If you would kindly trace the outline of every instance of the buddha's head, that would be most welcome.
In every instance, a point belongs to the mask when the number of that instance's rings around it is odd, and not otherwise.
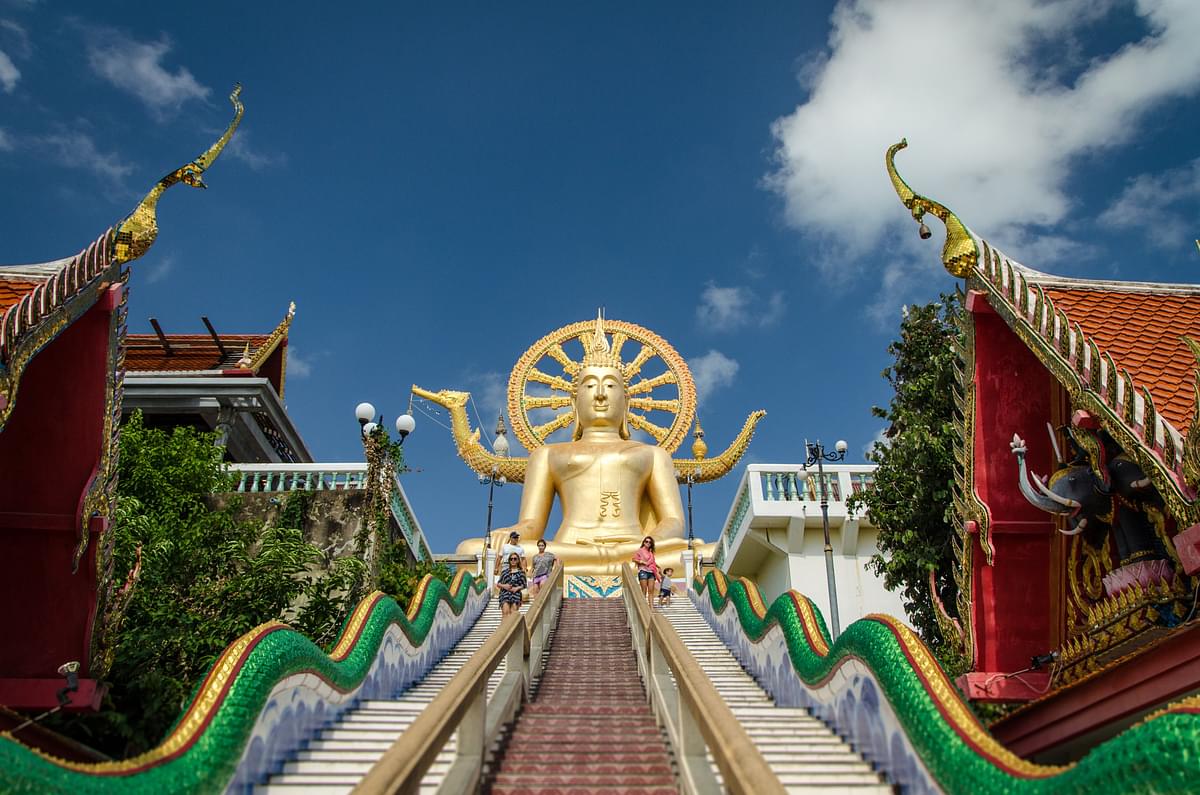
[[[585,429],[594,427],[618,429],[621,439],[628,439],[630,435],[626,419],[628,399],[622,371],[612,367],[582,367],[576,380],[574,403],[576,422],[573,438],[578,441]]]
[[[617,429],[621,439],[628,439],[630,435],[626,417],[628,409],[628,397],[624,369],[617,354],[613,353],[605,335],[602,317],[598,316],[592,340],[586,347],[582,364],[574,379],[574,406],[576,422],[573,434],[573,440],[580,440],[584,430],[593,427]]]

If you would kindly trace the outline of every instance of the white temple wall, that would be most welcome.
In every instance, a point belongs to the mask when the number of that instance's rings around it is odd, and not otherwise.
[[[745,471],[718,544],[717,565],[732,576],[744,576],[756,582],[765,599],[770,601],[792,588],[811,598],[829,621],[829,605],[820,497],[815,471],[809,477],[800,465],[749,465]],[[825,468],[830,532],[841,626],[872,613],[886,613],[904,619],[901,597],[884,589],[883,580],[865,567],[877,550],[877,531],[866,518],[847,510],[846,497],[869,486],[874,465],[834,465]]]

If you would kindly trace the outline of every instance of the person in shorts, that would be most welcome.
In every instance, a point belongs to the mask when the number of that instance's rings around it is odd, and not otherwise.
[[[644,594],[649,608],[654,609],[654,587],[660,576],[655,558],[655,540],[647,535],[643,540],[641,546],[634,552],[632,562],[637,566],[637,575],[639,584]]]
[[[670,605],[671,598],[673,591],[673,585],[671,580],[672,568],[667,567],[662,570],[662,576],[659,585],[659,605],[665,607]]]
[[[546,541],[539,539],[537,543],[538,554],[532,558],[532,578],[529,591],[531,598],[535,598],[538,594],[542,585],[548,580],[556,561],[555,554],[546,551]]]
[[[498,581],[499,594],[502,616],[507,616],[513,613],[519,613],[520,606],[522,601],[522,592],[527,586],[525,573],[522,569],[520,557],[516,552],[509,554],[508,564]]]

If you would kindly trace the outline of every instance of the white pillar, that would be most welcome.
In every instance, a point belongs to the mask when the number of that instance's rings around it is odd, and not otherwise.
[[[693,586],[694,572],[694,560],[695,554],[693,550],[688,549],[683,551],[681,554],[685,575],[686,588],[690,590]]]
[[[485,562],[485,569],[486,581],[489,587],[496,585],[495,565],[496,555],[496,551],[489,547],[486,553]]]

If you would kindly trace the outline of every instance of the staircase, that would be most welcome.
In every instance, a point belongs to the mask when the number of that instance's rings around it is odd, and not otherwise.
[[[620,792],[674,795],[678,790],[666,743],[648,704],[639,675],[623,603],[616,599],[565,599],[549,653],[534,699],[525,707],[499,753],[490,782],[490,792],[497,795],[575,792]]]
[[[890,794],[894,791],[870,765],[830,729],[802,708],[779,707],[743,668],[687,597],[674,598],[668,608],[655,608],[662,611],[762,754],[787,791],[797,793],[852,793],[856,795]]]
[[[348,793],[500,624],[501,615],[498,600],[492,599],[471,629],[445,658],[433,667],[421,682],[391,700],[363,701],[341,715],[337,721],[319,732],[309,744],[283,765],[282,771],[256,789],[256,793]],[[453,737],[444,748],[422,781],[422,790],[432,790],[441,780],[453,759],[456,746]],[[506,668],[502,663],[489,679],[489,692],[497,686]],[[528,606],[524,604],[521,609],[523,614]]]

